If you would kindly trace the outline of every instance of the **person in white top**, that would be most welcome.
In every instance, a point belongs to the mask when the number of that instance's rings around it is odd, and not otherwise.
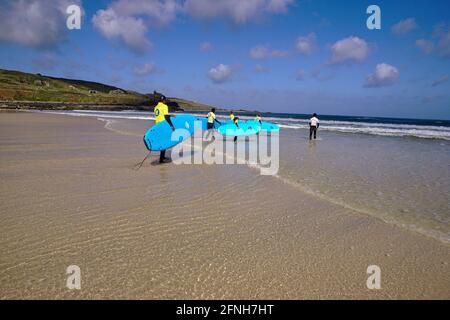
[[[221,122],[216,119],[216,114],[215,116],[216,109],[214,108],[212,108],[210,112],[207,115],[207,134],[205,138],[207,141],[209,137],[212,132],[212,139],[215,140],[214,133],[214,123],[217,122],[220,126],[221,124]]]
[[[310,128],[310,133],[309,138],[311,141],[313,134],[315,140],[316,138],[317,129],[319,128],[319,120],[316,113],[315,112],[312,116],[312,117],[309,122]]]

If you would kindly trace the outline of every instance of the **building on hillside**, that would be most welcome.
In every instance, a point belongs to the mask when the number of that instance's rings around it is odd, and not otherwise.
[[[117,89],[109,91],[110,94],[125,94],[125,91],[124,91],[120,89]]]

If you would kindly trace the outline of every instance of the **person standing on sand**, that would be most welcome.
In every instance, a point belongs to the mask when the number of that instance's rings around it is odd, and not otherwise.
[[[167,105],[166,104],[166,97],[162,95],[160,98],[160,100],[154,109],[155,118],[155,124],[157,124],[165,120],[167,121],[173,131],[175,131],[175,129],[171,121],[170,117],[177,117],[174,115],[169,115],[169,109]],[[162,163],[171,161],[169,160],[171,159],[165,157],[165,154],[166,150],[162,150],[161,149],[159,162]]]
[[[316,136],[317,130],[319,127],[319,120],[316,113],[315,112],[312,116],[312,117],[309,122],[310,128],[310,132],[309,137],[310,141],[312,138],[313,133],[314,135],[314,139],[316,139]]]
[[[205,138],[207,141],[211,132],[213,136],[212,135],[213,140],[215,140],[214,133],[214,122],[220,123],[218,124],[221,125],[221,122],[216,119],[216,117],[215,113],[216,109],[214,108],[212,108],[210,112],[207,115],[207,130],[208,132]]]

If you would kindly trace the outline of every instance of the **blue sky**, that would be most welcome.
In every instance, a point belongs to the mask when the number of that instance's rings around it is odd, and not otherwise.
[[[177,0],[53,1],[19,0],[0,2],[0,68],[97,81],[141,92],[161,91],[170,96],[175,96],[224,107],[279,112],[423,118],[450,119],[450,34],[450,1],[342,1],[316,0],[303,1],[285,0]],[[83,8],[81,30],[67,30],[65,8],[74,3]],[[366,26],[366,8],[373,3],[381,8],[381,30],[369,30]]]

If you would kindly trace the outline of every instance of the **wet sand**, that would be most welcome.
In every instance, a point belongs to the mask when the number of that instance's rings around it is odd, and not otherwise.
[[[138,172],[131,169],[147,154],[141,138],[149,124],[145,121],[118,120],[106,122],[91,118],[20,112],[0,114],[0,299],[117,299],[349,299],[450,299],[450,245],[428,237],[381,221],[305,193],[273,177],[259,175],[257,171],[244,165],[154,165],[155,155]],[[82,290],[67,290],[65,269],[70,265],[79,265],[82,275]],[[381,267],[381,290],[370,290],[366,288],[367,267],[374,264]]]

